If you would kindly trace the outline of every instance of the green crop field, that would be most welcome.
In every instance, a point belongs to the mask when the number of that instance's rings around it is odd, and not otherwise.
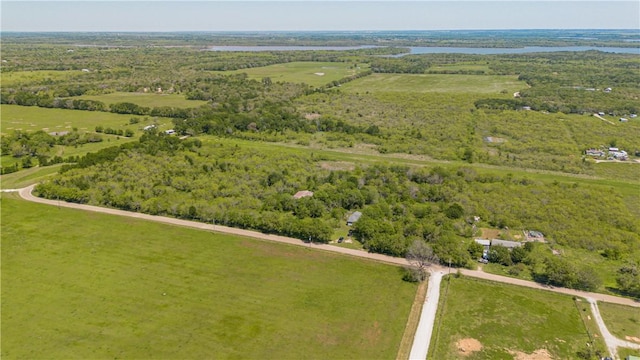
[[[3,105],[0,109],[1,128],[3,134],[9,133],[14,130],[29,131],[43,130],[49,132],[56,132],[71,131],[74,127],[81,131],[86,131],[93,132],[96,126],[110,127],[114,129],[130,129],[137,133],[146,125],[152,124],[154,120],[158,122],[160,129],[170,128],[172,125],[170,119],[164,118],[148,118],[146,122],[143,117],[139,124],[131,125],[129,121],[134,115],[117,114],[106,112],[59,109],[54,109],[13,105]]]
[[[397,267],[307,249],[132,219],[36,204],[16,199],[14,193],[2,196],[2,235],[1,354],[3,358],[253,358],[293,359],[306,358],[333,359],[388,359],[396,356],[416,289],[414,284],[403,282]]]
[[[78,76],[83,76],[85,73],[79,70],[55,71],[56,70],[38,70],[34,71],[19,71],[2,73],[2,86],[6,88],[27,84],[44,84],[69,79]]]
[[[447,294],[447,279],[443,280],[440,304],[430,350],[430,359],[452,359],[456,358],[475,359],[513,359],[518,351],[527,354],[546,352],[554,359],[568,359],[577,358],[577,352],[585,349],[585,344],[590,341],[579,311],[571,297],[538,290],[462,277],[458,278],[450,277],[451,280]],[[460,353],[460,347],[466,347],[466,353]]]
[[[215,72],[225,74],[246,73],[250,79],[260,80],[268,76],[274,82],[283,82],[304,83],[316,87],[322,86],[337,80],[354,75],[369,68],[368,64],[358,64],[356,69],[352,63],[320,62],[292,62],[286,63],[240,70],[220,72]]]
[[[113,93],[100,95],[86,95],[70,98],[71,99],[78,99],[98,101],[102,102],[108,105],[115,103],[127,102],[136,104],[140,106],[153,108],[166,106],[180,108],[195,108],[207,104],[207,101],[193,100],[187,100],[184,95],[178,94],[138,93],[117,92]]]
[[[625,337],[635,337],[636,339],[640,339],[640,308],[633,307],[609,303],[599,302],[598,306],[601,314],[609,331],[617,337],[621,339],[625,339]]]
[[[517,76],[495,75],[459,75],[437,74],[373,74],[368,76],[342,85],[342,91],[353,92],[400,92],[423,93],[437,92],[497,94],[504,91],[510,94],[526,87],[525,83],[517,80]]]

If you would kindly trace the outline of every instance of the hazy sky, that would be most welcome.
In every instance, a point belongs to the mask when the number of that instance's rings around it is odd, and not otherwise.
[[[626,1],[526,1],[522,0],[500,1],[461,1],[455,0],[441,1],[419,0],[407,1],[164,1],[13,1],[1,0],[1,31],[241,31],[292,30],[444,30],[467,29],[636,29],[640,29],[640,0]]]

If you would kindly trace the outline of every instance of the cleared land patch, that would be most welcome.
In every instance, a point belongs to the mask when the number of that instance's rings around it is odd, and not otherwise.
[[[640,343],[640,308],[636,308],[622,305],[600,302],[599,301],[598,307],[605,323],[608,329],[612,334],[620,339],[638,343]]]
[[[47,132],[54,132],[71,131],[74,127],[81,131],[94,132],[96,126],[110,127],[114,129],[130,129],[138,133],[144,126],[152,123],[156,119],[162,127],[162,125],[171,126],[171,120],[164,118],[149,118],[147,122],[144,121],[144,117],[132,115],[120,114],[116,114],[107,112],[44,108],[13,105],[2,105],[0,112],[1,125],[3,134],[9,133],[14,130],[29,131],[34,131],[43,130]],[[133,117],[137,117],[141,119],[140,123],[132,125],[128,121]]]
[[[105,358],[206,358],[214,354],[220,358],[368,358],[395,358],[416,289],[415,285],[403,282],[396,267],[288,246],[118,217],[28,203],[3,194],[2,199],[2,358]]]
[[[305,83],[316,87],[325,85],[332,82],[350,76],[369,69],[369,64],[357,64],[355,67],[353,63],[323,62],[292,62],[287,63],[232,71],[217,72],[215,73],[231,74],[246,73],[250,79],[260,80],[264,78],[268,77],[274,82],[282,81],[280,82]]]
[[[6,72],[2,74],[2,86],[5,88],[27,84],[41,84],[59,81],[66,80],[72,77],[81,76],[85,75],[86,73],[79,70],[68,70],[64,71],[48,70],[38,70],[34,71],[24,71]]]
[[[465,75],[433,74],[372,74],[372,75],[353,81],[342,86],[342,91],[355,92],[407,92],[418,93],[441,92],[470,93],[499,93],[504,90],[510,93],[512,93],[526,87],[524,82],[517,80],[517,76],[497,75]]]
[[[87,100],[100,101],[108,105],[115,103],[127,102],[136,104],[140,106],[153,108],[154,107],[161,107],[165,106],[179,108],[195,108],[207,104],[207,101],[193,100],[187,100],[184,95],[176,94],[141,93],[140,93],[115,92],[115,93],[100,95],[86,95],[70,98],[71,99],[82,99]]]
[[[571,297],[532,289],[462,277],[449,277],[450,283],[445,279],[442,283],[443,288],[436,321],[429,358],[438,359],[460,358],[460,343],[465,339],[476,339],[482,348],[469,354],[465,359],[494,359],[537,354],[542,355],[548,353],[552,359],[560,359],[577,358],[576,352],[584,348],[589,339],[578,311]],[[478,349],[477,345],[464,348]],[[543,359],[546,357],[535,357],[535,359]]]

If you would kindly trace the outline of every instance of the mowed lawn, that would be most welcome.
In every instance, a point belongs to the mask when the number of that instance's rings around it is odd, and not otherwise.
[[[524,82],[517,80],[517,76],[501,75],[466,75],[434,74],[382,74],[376,73],[342,85],[341,90],[351,92],[399,92],[422,93],[436,92],[459,93],[478,93],[489,94],[493,93],[497,94],[504,91],[510,94],[526,87]]]
[[[121,103],[125,102],[137,104],[137,105],[150,108],[159,107],[193,108],[208,104],[206,101],[194,100],[187,100],[184,95],[178,94],[141,93],[119,92],[100,95],[86,95],[69,98],[70,99],[80,99],[98,101],[102,102],[108,105],[115,103]]]
[[[458,278],[452,277],[446,297],[447,278],[443,280],[441,298],[432,340],[429,359],[513,359],[517,351],[527,354],[545,351],[554,359],[576,359],[578,350],[584,350],[589,337],[573,299],[569,296],[504,284],[463,277]],[[462,353],[458,348],[478,342],[482,347],[479,351],[471,352],[469,347],[466,353]]]
[[[230,71],[217,71],[214,73],[231,74],[246,73],[250,79],[261,80],[268,77],[274,82],[281,82],[304,83],[316,87],[323,86],[332,82],[358,73],[369,69],[369,64],[358,64],[354,68],[354,63],[322,62],[289,62],[291,63],[278,64],[262,67],[258,67],[246,69]]]
[[[193,359],[216,358],[291,359],[395,359],[417,286],[402,281],[397,267],[296,247],[119,217],[30,203],[5,194],[2,198],[2,235],[1,358],[134,358]]]
[[[640,308],[633,307],[616,304],[602,302],[598,302],[598,307],[604,321],[609,331],[617,337],[624,340],[627,337],[632,337],[638,339],[636,342],[640,343]]]

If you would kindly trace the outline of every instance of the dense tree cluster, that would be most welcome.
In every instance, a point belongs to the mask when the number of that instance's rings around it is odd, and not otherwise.
[[[355,235],[370,251],[403,256],[412,242],[418,240],[428,242],[442,262],[458,266],[469,266],[477,252],[468,240],[474,235],[473,216],[479,216],[487,226],[518,228],[533,227],[542,231],[560,245],[595,250],[613,247],[631,250],[640,244],[637,221],[626,209],[621,197],[612,196],[606,199],[594,196],[598,190],[582,186],[550,185],[522,178],[482,175],[470,168],[448,169],[377,165],[358,167],[352,171],[323,171],[311,156],[294,153],[263,153],[243,147],[224,145],[202,148],[197,140],[181,141],[174,137],[148,133],[139,142],[108,149],[80,160],[77,168],[67,167],[63,175],[38,187],[39,193],[46,197],[166,215],[255,229],[319,241],[328,241],[334,228],[352,211],[359,210],[364,214],[353,228]],[[515,252],[501,254],[497,248],[491,260],[505,264],[524,262],[528,255]],[[571,270],[578,277],[568,280],[549,277],[544,281],[582,286],[581,272]],[[302,189],[313,190],[313,198],[293,199],[292,195]],[[546,260],[545,267],[565,265]],[[566,213],[572,213],[572,221],[566,221]],[[614,222],[607,214],[616,214]]]

